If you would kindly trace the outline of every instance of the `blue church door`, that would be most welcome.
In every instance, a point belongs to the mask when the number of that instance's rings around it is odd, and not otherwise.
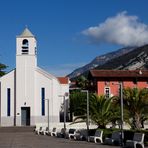
[[[21,125],[24,126],[29,126],[30,124],[30,107],[21,107]]]

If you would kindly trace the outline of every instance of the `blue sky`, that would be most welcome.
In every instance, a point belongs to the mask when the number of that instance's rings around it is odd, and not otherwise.
[[[38,42],[38,65],[49,72],[57,76],[62,76],[68,74],[77,68],[88,63],[97,56],[117,49],[122,47],[131,46],[139,46],[147,43],[148,37],[148,8],[147,10],[148,0],[41,0],[27,0],[23,1],[17,0],[2,0],[0,7],[0,62],[9,66],[8,71],[15,68],[16,38],[24,29],[26,25],[36,37]]]

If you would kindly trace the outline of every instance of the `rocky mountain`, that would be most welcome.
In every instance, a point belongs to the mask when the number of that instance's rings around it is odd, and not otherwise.
[[[112,59],[105,63],[95,68],[97,69],[115,69],[122,70],[124,69],[129,70],[144,69],[148,69],[148,45],[147,45],[140,47],[136,48],[133,50],[125,54],[124,54]]]
[[[133,48],[129,47],[127,48],[123,48],[113,52],[110,52],[106,54],[98,56],[96,58],[86,65],[75,70],[67,76],[71,79],[76,77],[92,69],[94,69],[102,65],[103,65],[108,62],[111,61],[111,60],[126,54],[134,50],[136,48],[132,47]]]

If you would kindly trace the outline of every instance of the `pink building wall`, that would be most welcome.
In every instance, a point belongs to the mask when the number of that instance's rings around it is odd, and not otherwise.
[[[110,89],[110,96],[114,96],[119,94],[119,88],[118,81],[111,81],[107,82],[103,81],[98,81],[97,84],[97,94],[100,95],[104,95],[105,93],[105,87],[109,87]],[[123,81],[123,88],[128,88],[126,87],[135,88],[133,87],[142,88],[148,88],[148,83],[145,81],[141,81],[136,83],[136,84],[132,81]]]

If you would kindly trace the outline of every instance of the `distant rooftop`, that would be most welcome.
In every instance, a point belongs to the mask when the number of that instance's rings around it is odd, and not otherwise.
[[[63,84],[68,84],[69,82],[69,81],[68,77],[57,77],[60,83]]]
[[[107,78],[105,77],[109,78],[114,77],[119,78],[123,77],[121,78],[125,77],[123,78],[128,77],[134,77],[138,78],[139,77],[144,78],[148,78],[148,70],[90,70],[90,73],[92,77],[100,78],[104,78],[102,77]]]
[[[19,37],[34,37],[34,36],[28,28],[26,27]]]

